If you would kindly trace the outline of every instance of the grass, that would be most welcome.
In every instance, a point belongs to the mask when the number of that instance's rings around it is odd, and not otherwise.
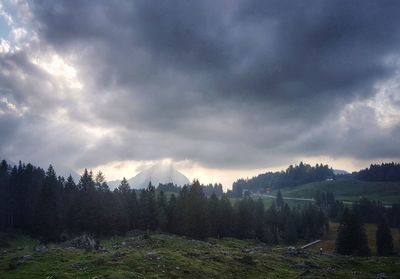
[[[400,278],[400,257],[374,258],[343,257],[330,254],[320,256],[312,250],[302,257],[290,257],[285,255],[286,247],[270,247],[256,241],[231,239],[208,239],[204,241],[200,241],[177,236],[162,234],[152,234],[150,239],[144,239],[142,235],[122,237],[116,237],[100,240],[105,251],[85,251],[72,248],[62,248],[57,245],[50,245],[49,251],[38,253],[32,250],[38,242],[22,235],[8,240],[11,246],[6,249],[0,248],[0,277],[5,279],[12,278],[53,278],[158,278],[297,278],[302,274],[307,278],[353,278],[356,271],[360,278],[375,278],[378,273],[384,272],[394,278]],[[18,265],[12,264],[25,255],[29,260]],[[335,232],[332,224],[332,229],[325,240],[324,245],[329,245],[331,234]]]
[[[333,192],[336,198],[336,199],[344,201],[354,201],[359,200],[362,196],[372,200],[377,200],[387,204],[400,203],[400,182],[374,182],[351,180],[337,180],[335,181],[325,181],[310,183],[294,187],[281,189],[283,196],[298,198],[314,198],[318,190],[328,192]],[[270,194],[276,195],[276,190]]]

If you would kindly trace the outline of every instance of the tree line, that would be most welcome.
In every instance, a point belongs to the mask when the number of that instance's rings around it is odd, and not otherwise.
[[[370,166],[370,167],[359,171],[359,172],[355,173],[355,176],[360,180],[371,181],[400,181],[400,163],[398,163],[390,162],[392,163],[372,164]]]
[[[336,200],[332,192],[323,192],[317,191],[315,198],[315,202],[325,213],[331,221],[339,222],[338,234],[335,245],[335,251],[340,254],[347,255],[354,255],[367,256],[371,254],[366,233],[365,223],[377,225],[375,237],[377,250],[376,252],[378,256],[388,256],[393,254],[394,248],[393,239],[390,228],[400,228],[400,205],[396,204],[386,207],[380,202],[376,201],[372,201],[364,197],[354,202],[349,206],[340,201]]]
[[[321,181],[335,177],[333,170],[328,165],[318,164],[314,166],[301,162],[297,165],[290,165],[285,171],[273,172],[268,172],[254,177],[250,179],[239,179],[233,183],[232,191],[227,194],[237,197],[241,197],[244,189],[250,189],[253,191],[258,191],[265,192],[267,188],[274,189],[285,187],[292,187],[306,183]]]
[[[221,183],[217,183],[213,184],[208,184],[206,185],[202,184],[200,185],[204,194],[208,197],[209,197],[214,193],[217,197],[221,198],[224,194],[223,187]],[[178,194],[182,189],[182,187],[172,183],[168,183],[162,184],[164,183],[160,183],[157,187],[157,191],[169,192]]]
[[[363,199],[349,207],[336,200],[332,193],[318,192],[316,198],[316,202],[301,206],[289,207],[279,190],[273,205],[267,208],[261,199],[256,200],[246,196],[233,203],[225,193],[220,197],[214,192],[209,196],[198,180],[174,193],[165,193],[159,185],[157,189],[150,183],[146,189],[132,190],[125,177],[116,190],[111,191],[106,183],[104,175],[100,172],[95,175],[86,169],[77,184],[70,175],[67,179],[57,175],[51,165],[46,171],[30,164],[21,164],[11,167],[3,160],[0,165],[0,231],[17,231],[40,238],[44,241],[60,241],[85,232],[100,236],[123,234],[132,230],[159,231],[201,239],[209,237],[233,237],[241,239],[256,239],[271,244],[293,244],[299,241],[309,241],[318,239],[329,229],[329,219],[340,222],[336,244],[336,252],[343,254],[353,254],[366,255],[370,253],[365,232],[364,222],[378,223],[378,229],[376,233],[377,250],[378,255],[390,255],[393,251],[393,241],[389,226],[399,226],[399,206],[385,207],[379,203]]]
[[[183,187],[178,192],[167,195],[150,184],[146,189],[138,190],[131,189],[126,179],[122,180],[118,188],[113,191],[110,190],[101,171],[95,175],[86,169],[77,184],[70,175],[67,179],[57,175],[52,165],[46,171],[30,164],[21,164],[11,167],[4,160],[0,166],[0,230],[15,230],[41,238],[45,241],[59,241],[69,236],[86,232],[98,235],[107,235],[122,234],[135,229],[167,232],[202,239],[208,237],[218,237],[255,238],[268,243],[294,243],[300,239],[311,240],[320,237],[327,228],[328,219],[320,208],[311,204],[304,207],[291,208],[285,204],[265,208],[262,200],[256,200],[246,197],[233,204],[225,194],[220,197],[214,192],[208,197],[198,181]]]
[[[334,194],[331,192],[317,191],[314,198],[316,205],[322,209],[332,222],[339,222],[344,213],[345,209],[348,208],[357,215],[357,216],[362,223],[377,224],[384,218],[389,226],[393,228],[397,228],[400,227],[400,204],[393,204],[389,206],[385,206],[382,202],[373,200],[363,197],[358,200],[353,202],[349,205],[345,205],[342,201],[336,200]]]
[[[390,162],[392,163],[371,164],[369,168],[363,169],[357,172],[350,174],[335,175],[333,169],[327,165],[317,164],[314,166],[301,162],[297,165],[291,165],[284,171],[262,173],[249,179],[239,179],[233,183],[232,191],[228,191],[228,195],[235,197],[241,197],[245,189],[255,192],[264,192],[269,189],[277,189],[285,187],[294,187],[306,183],[322,181],[328,179],[335,179],[348,180],[350,179],[366,181],[385,181],[389,182],[400,181],[400,163]]]

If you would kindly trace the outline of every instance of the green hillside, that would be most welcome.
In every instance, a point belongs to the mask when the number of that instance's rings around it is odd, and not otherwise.
[[[318,190],[328,192],[333,192],[337,199],[345,201],[354,201],[360,199],[360,197],[365,197],[374,200],[378,200],[386,204],[400,203],[400,182],[375,182],[352,180],[337,180],[333,181],[324,181],[305,184],[299,186],[288,188],[282,188],[281,191],[283,196],[297,198],[314,198]],[[272,194],[276,194],[275,190]]]
[[[258,242],[233,239],[209,239],[205,241],[199,241],[177,236],[161,234],[152,234],[148,240],[141,235],[126,237],[117,237],[102,240],[101,245],[105,248],[97,251],[88,251],[71,248],[64,248],[59,245],[49,245],[39,250],[34,248],[39,242],[23,237],[14,236],[9,247],[0,249],[0,278],[8,279],[41,278],[55,279],[82,278],[88,279],[113,278],[117,279],[138,278],[304,278],[354,278],[355,273],[360,278],[377,278],[378,274],[384,273],[391,278],[400,278],[400,257],[386,257],[382,258],[370,257],[346,257],[334,255],[330,253],[322,255],[311,250],[302,256],[293,256],[287,255],[287,247],[271,247]]]

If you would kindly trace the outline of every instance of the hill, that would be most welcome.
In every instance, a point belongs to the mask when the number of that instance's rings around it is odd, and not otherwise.
[[[37,246],[39,241],[26,237],[13,235],[9,241],[9,247],[2,250],[0,260],[0,278],[6,279],[67,278],[290,278],[298,278],[303,275],[307,278],[355,278],[377,278],[378,274],[384,273],[391,278],[400,278],[400,257],[394,257],[346,257],[329,254],[320,255],[311,249],[299,257],[287,254],[287,247],[272,247],[253,241],[240,240],[228,238],[224,239],[209,239],[205,242],[172,235],[160,234],[153,234],[146,240],[141,233],[136,233],[132,236],[103,239],[99,242],[103,248],[99,250],[86,251],[73,248],[66,248],[60,245],[52,244],[45,246]]]
[[[317,191],[333,192],[336,198],[343,201],[352,201],[359,200],[361,196],[373,200],[378,200],[386,204],[399,203],[400,201],[400,182],[382,182],[370,181],[348,180],[336,180],[332,181],[324,181],[309,183],[293,187],[288,187],[280,189],[283,195],[283,196],[295,198],[315,198]],[[271,193],[276,195],[276,190]]]
[[[236,197],[241,197],[244,190],[248,190],[252,192],[264,192],[268,189],[275,189],[300,185],[306,183],[318,181],[323,181],[327,179],[332,179],[335,175],[333,169],[327,165],[317,164],[314,166],[300,162],[300,165],[291,165],[284,171],[263,173],[248,179],[239,179],[232,184],[232,195]]]

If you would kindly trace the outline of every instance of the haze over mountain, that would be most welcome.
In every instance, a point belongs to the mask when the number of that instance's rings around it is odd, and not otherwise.
[[[142,171],[132,178],[128,179],[128,181],[131,187],[137,189],[146,188],[150,182],[155,186],[156,186],[160,183],[164,184],[168,183],[172,183],[177,185],[182,186],[186,184],[190,184],[190,180],[183,174],[174,168],[173,164],[161,162],[153,166]],[[111,188],[119,187],[120,180],[109,181],[108,183]]]

